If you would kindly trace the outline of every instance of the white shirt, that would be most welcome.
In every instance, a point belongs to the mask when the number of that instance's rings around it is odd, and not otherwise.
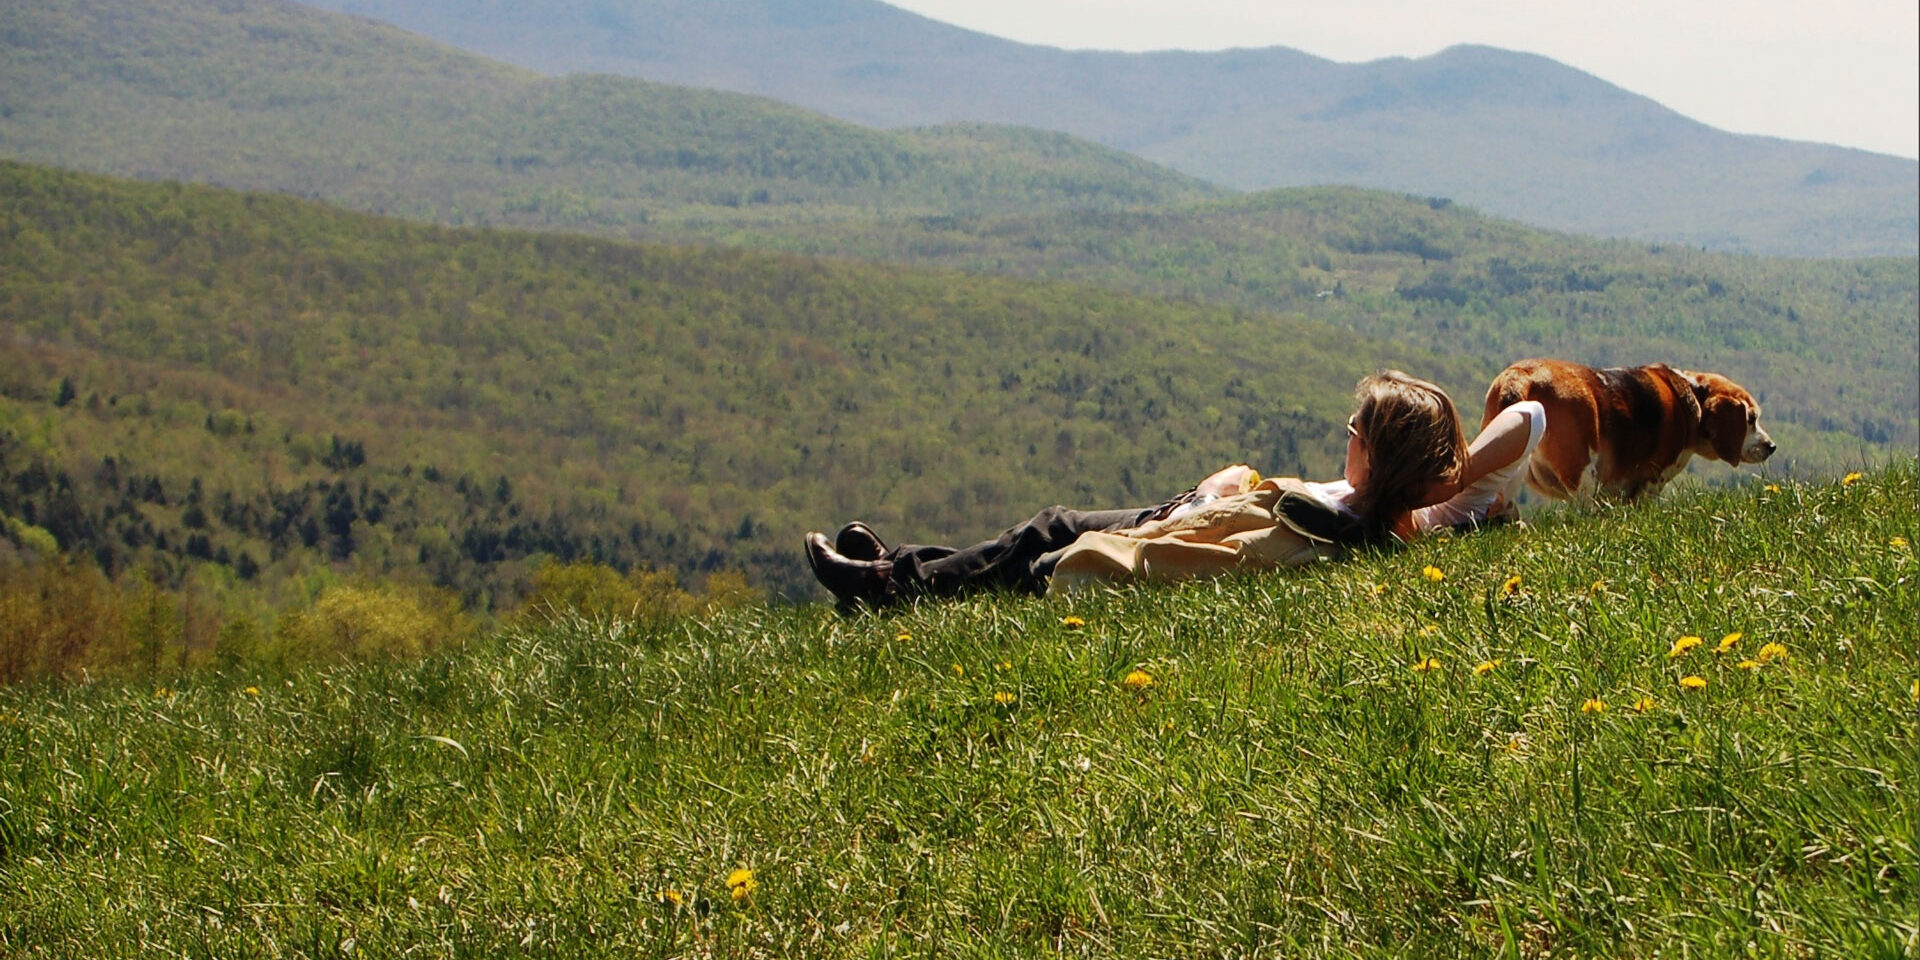
[[[1513,460],[1494,468],[1456,495],[1443,503],[1417,509],[1413,513],[1414,528],[1423,533],[1464,523],[1484,521],[1497,503],[1512,503],[1526,477],[1525,464],[1545,433],[1546,419],[1544,407],[1538,401],[1524,401],[1508,407],[1525,418],[1528,432],[1524,450]],[[1348,503],[1354,492],[1353,485],[1342,479],[1329,482],[1307,482],[1304,486],[1326,505],[1349,515],[1356,515]]]

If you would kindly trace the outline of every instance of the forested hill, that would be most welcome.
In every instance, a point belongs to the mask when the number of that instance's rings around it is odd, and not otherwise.
[[[274,0],[13,0],[0,6],[0,157],[145,179],[174,178],[321,198],[357,209],[448,222],[612,231],[660,220],[729,218],[744,212],[816,220],[881,213],[948,213],[1125,206],[1199,198],[1221,191],[1130,155],[1059,134],[972,124],[901,133],[867,129],[766,99],[600,75],[550,79],[441,46],[384,25]]]
[[[1912,370],[1920,345],[1920,272],[1913,257],[1839,261],[1770,259],[1552,233],[1492,219],[1444,201],[1346,188],[1281,190],[1153,210],[1068,212],[988,217],[938,217],[800,227],[773,222],[717,225],[699,235],[751,246],[1054,279],[1324,320],[1371,337],[1409,343],[1485,365],[1539,354],[1575,358],[1596,365],[1627,365],[1662,360],[1684,367],[1725,372],[1757,392],[1773,422],[1908,448],[1920,442],[1920,390]],[[1813,436],[1795,436],[1790,457],[1820,470],[1860,451],[1853,441],[1815,444]]]
[[[342,212],[290,198],[175,184],[148,184],[0,163],[0,469],[0,510],[13,537],[34,526],[117,571],[144,565],[165,580],[209,565],[291,591],[320,569],[429,578],[481,603],[512,593],[533,554],[701,572],[746,567],[760,584],[805,589],[798,534],[862,515],[890,536],[927,540],[971,536],[1053,501],[1109,506],[1160,500],[1229,459],[1314,477],[1334,474],[1353,382],[1377,366],[1405,367],[1471,393],[1490,368],[1295,318],[1048,283],[716,249],[680,249],[547,234],[455,230]]]
[[[1068,51],[1020,44],[958,28],[870,0],[307,0],[317,6],[363,13],[502,60],[556,75],[589,70],[773,96],[861,123],[890,127],[973,120],[1060,130],[1130,151],[1212,181],[1245,189],[1346,183],[1451,198],[1490,212],[1557,229],[1709,246],[1714,249],[1800,256],[1907,255],[1920,248],[1920,165],[1911,159],[1715,130],[1602,80],[1543,57],[1483,47],[1455,47],[1428,57],[1342,65],[1282,47],[1201,53]]]

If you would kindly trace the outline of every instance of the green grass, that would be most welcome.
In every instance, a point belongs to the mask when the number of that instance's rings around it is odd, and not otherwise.
[[[822,607],[753,607],[659,631],[573,620],[495,636],[454,655],[408,664],[341,666],[278,678],[207,675],[133,686],[71,685],[0,691],[0,953],[24,956],[319,956],[453,956],[915,955],[1322,956],[1914,956],[1916,891],[1916,465],[1908,458],[1851,483],[1676,490],[1639,509],[1536,512],[1531,523],[1299,572],[1087,594],[1062,602],[995,597],[844,620]],[[1735,665],[1771,642],[1789,652],[1751,671]],[[751,868],[756,888],[735,903],[725,878]],[[1683,634],[1707,640],[1678,659],[1668,651]],[[1154,680],[1138,691],[1122,683],[1136,669]]]

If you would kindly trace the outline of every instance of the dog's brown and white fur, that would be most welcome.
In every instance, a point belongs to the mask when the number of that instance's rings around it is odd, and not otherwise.
[[[1748,391],[1721,375],[1672,369],[1665,364],[1598,369],[1560,360],[1534,359],[1514,363],[1495,378],[1486,396],[1484,420],[1489,421],[1503,408],[1524,400],[1538,400],[1546,409],[1546,432],[1530,457],[1528,483],[1537,493],[1556,499],[1589,499],[1597,494],[1629,500],[1657,494],[1696,455],[1733,464],[1763,462],[1776,451],[1776,445],[1759,423],[1760,407]]]

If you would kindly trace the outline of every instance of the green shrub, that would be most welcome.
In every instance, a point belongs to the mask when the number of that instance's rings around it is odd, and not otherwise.
[[[275,655],[283,666],[344,659],[397,659],[418,657],[465,641],[475,626],[452,594],[438,589],[390,584],[349,584],[328,588],[309,607],[284,613],[277,626]]]

